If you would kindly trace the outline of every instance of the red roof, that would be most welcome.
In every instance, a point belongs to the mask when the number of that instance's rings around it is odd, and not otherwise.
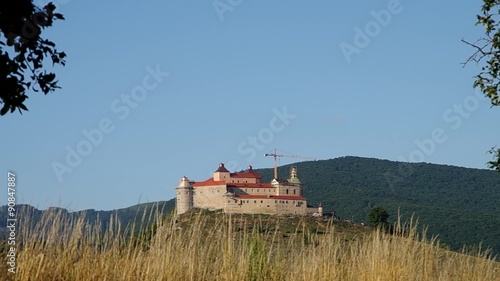
[[[232,183],[228,183],[228,186],[234,187],[238,187],[259,188],[275,188],[272,184],[268,183],[236,183],[230,182]]]
[[[306,200],[304,197],[298,196],[273,195],[239,195],[235,197],[241,199],[270,199],[289,200],[301,200],[305,201]]]
[[[262,178],[261,175],[256,172],[241,172],[239,173],[232,173],[229,175],[233,178],[257,178],[261,179]]]
[[[246,171],[237,173],[231,173],[230,176],[236,178],[255,178],[260,179],[262,178],[260,174],[254,170],[253,171],[253,167],[250,165],[249,165]]]
[[[274,188],[273,184],[267,183],[227,183],[224,181],[216,181],[212,178],[199,182],[194,182],[193,187],[209,186],[222,185],[226,185],[229,187],[236,187],[240,188],[244,187],[249,188]]]
[[[195,182],[193,185],[193,187],[207,186],[222,185],[226,185],[226,182],[224,181],[216,181],[212,178],[210,178],[206,180],[201,182]]]

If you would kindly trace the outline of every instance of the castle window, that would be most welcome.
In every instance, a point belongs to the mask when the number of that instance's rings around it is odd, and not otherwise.
[[[263,203],[262,199],[260,202],[261,203]]]
[[[254,200],[254,203],[256,203],[256,200]]]
[[[287,188],[286,190],[286,194],[289,194],[289,190]]]

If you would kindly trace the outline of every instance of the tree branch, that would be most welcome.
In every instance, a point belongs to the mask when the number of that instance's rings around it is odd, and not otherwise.
[[[463,68],[471,61],[473,61],[477,63],[479,62],[485,57],[494,53],[495,52],[487,51],[487,53],[484,49],[491,43],[491,39],[482,38],[473,43],[467,41],[462,38],[461,41],[466,44],[476,49],[476,50],[463,64],[462,62]],[[482,41],[486,41],[485,45],[481,47],[478,43]],[[478,57],[479,53],[480,55],[478,59]]]

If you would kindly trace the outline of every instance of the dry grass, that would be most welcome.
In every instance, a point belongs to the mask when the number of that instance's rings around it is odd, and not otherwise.
[[[297,224],[295,233],[285,238],[279,230],[269,231],[273,227],[260,220],[257,226],[246,225],[238,216],[221,215],[215,221],[202,214],[193,214],[189,219],[189,225],[173,220],[162,220],[153,215],[144,216],[142,221],[153,220],[158,221],[158,228],[149,243],[135,239],[125,239],[120,225],[112,225],[108,231],[102,233],[88,226],[82,219],[66,220],[57,213],[43,218],[34,229],[23,231],[17,239],[24,242],[18,252],[17,263],[18,269],[16,274],[9,274],[2,268],[1,276],[3,280],[159,280],[288,280],[488,280],[498,280],[500,264],[486,253],[479,252],[474,255],[448,251],[438,247],[438,240],[427,240],[417,233],[414,226],[406,227],[404,235],[389,235],[379,230],[349,238],[330,224],[325,234],[312,233],[301,224]]]

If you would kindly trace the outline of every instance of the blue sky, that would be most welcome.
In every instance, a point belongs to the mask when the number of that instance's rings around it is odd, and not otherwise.
[[[76,210],[91,208],[106,210],[125,207],[138,203],[172,199],[180,177],[185,176],[195,180],[205,180],[222,161],[232,170],[244,169],[249,163],[256,168],[272,167],[272,159],[262,156],[277,147],[281,152],[327,159],[350,155],[402,161],[438,163],[475,168],[486,168],[485,163],[492,158],[485,151],[500,143],[500,134],[494,125],[500,116],[500,112],[472,89],[473,77],[481,68],[474,63],[463,69],[461,64],[474,51],[459,40],[474,40],[483,34],[481,27],[474,25],[482,1],[437,2],[433,1],[248,1],[244,0],[196,1],[106,1],[53,1],[67,20],[58,22],[44,34],[68,54],[67,66],[55,69],[62,89],[48,95],[31,94],[27,104],[30,112],[11,114],[0,118],[2,152],[0,160],[0,180],[7,183],[6,174],[9,170],[16,172],[18,180],[17,201],[44,208],[58,206]],[[280,165],[295,162],[294,158],[281,158]],[[0,193],[0,204],[7,203],[6,192]]]

